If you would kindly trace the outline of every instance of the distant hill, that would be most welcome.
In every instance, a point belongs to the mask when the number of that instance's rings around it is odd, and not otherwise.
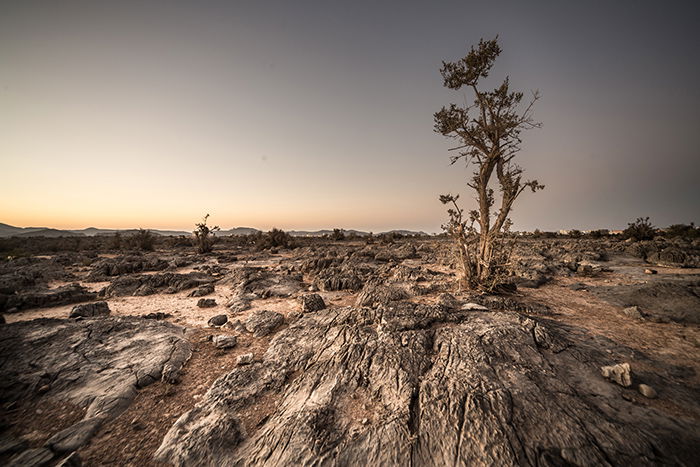
[[[38,229],[33,229],[16,233],[9,236],[22,237],[50,237],[54,238],[59,237],[82,237],[86,235],[80,233],[76,233],[71,231],[61,230],[49,228],[40,228]]]
[[[89,227],[84,229],[64,230],[56,229],[45,227],[17,227],[2,223],[0,223],[0,237],[53,237],[96,236],[113,235],[118,232],[122,235],[130,235],[137,232],[139,229],[104,229],[93,227]],[[261,230],[249,227],[236,227],[226,230],[222,230],[216,233],[217,236],[241,235],[248,235],[255,234]],[[332,228],[313,231],[300,231],[292,230],[287,232],[292,236],[299,237],[320,237],[325,235],[330,236],[333,232]],[[188,236],[193,233],[190,231],[168,230],[149,229],[153,234],[164,236]],[[427,235],[426,233],[406,230],[392,230],[384,233],[395,233],[403,235]],[[368,232],[353,230],[342,230],[346,235],[367,236]]]
[[[260,230],[254,228],[246,227],[237,227],[227,230],[222,230],[216,233],[217,236],[238,235],[247,235],[254,234],[260,231]]]

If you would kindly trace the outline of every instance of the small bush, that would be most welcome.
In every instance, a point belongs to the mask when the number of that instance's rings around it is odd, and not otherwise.
[[[150,230],[139,228],[138,232],[135,233],[130,237],[129,242],[132,248],[136,248],[145,251],[153,251],[155,242],[155,236]]]
[[[332,235],[331,233],[331,239],[335,241],[340,241],[345,240],[346,237],[344,231],[341,229],[335,228],[334,227]]]
[[[110,248],[114,250],[120,250],[122,247],[122,238],[121,234],[117,230],[111,240]]]
[[[221,229],[217,226],[211,227],[207,226],[207,220],[210,214],[206,214],[204,217],[202,222],[196,224],[196,228],[193,232],[194,237],[193,241],[198,253],[202,254],[207,253],[212,251],[215,238],[213,234]]]
[[[649,221],[649,217],[641,218],[641,217],[632,223],[628,223],[628,227],[623,232],[623,238],[627,239],[631,239],[636,241],[651,240],[656,236],[656,229]]]
[[[682,224],[676,224],[672,225],[667,228],[665,233],[667,237],[677,238],[694,239],[700,237],[700,230],[691,221],[690,225]]]
[[[287,233],[280,229],[274,228],[266,233],[258,232],[253,235],[253,241],[257,250],[261,250],[273,248],[294,248],[294,239]]]
[[[609,236],[609,230],[607,229],[599,229],[597,230],[593,230],[588,233],[588,237],[592,239],[598,239]]]

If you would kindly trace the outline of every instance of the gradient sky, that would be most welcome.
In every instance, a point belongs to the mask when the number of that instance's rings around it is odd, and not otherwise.
[[[528,175],[547,185],[543,192],[523,194],[512,215],[517,230],[573,228],[620,228],[638,216],[649,216],[656,226],[700,221],[700,157],[697,136],[700,125],[700,37],[695,2],[505,2],[223,1],[219,2],[41,1],[0,1],[0,222],[21,226],[188,229],[207,212],[215,225],[289,229],[350,228],[378,231],[401,227],[436,232],[447,217],[437,195],[458,192],[468,201],[465,168],[449,165],[448,141],[433,131],[433,113],[451,102],[464,102],[464,95],[442,88],[440,61],[460,59],[479,38],[499,37],[504,51],[491,75],[497,81],[509,74],[513,88],[542,91],[534,114],[544,127],[526,134],[520,161]]]

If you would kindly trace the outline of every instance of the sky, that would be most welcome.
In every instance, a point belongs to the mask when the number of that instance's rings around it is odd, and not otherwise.
[[[462,165],[450,165],[448,148],[454,144],[433,131],[433,114],[446,104],[465,102],[465,93],[442,88],[441,62],[458,60],[479,40],[498,36],[503,50],[486,84],[494,86],[508,75],[513,89],[541,91],[533,114],[543,127],[526,132],[518,164],[547,187],[539,193],[523,193],[511,214],[515,230],[623,228],[639,216],[649,216],[656,226],[700,221],[700,156],[696,136],[700,127],[700,29],[696,25],[699,9],[693,2],[618,1],[614,2],[331,1],[62,1],[0,1],[0,222],[21,226],[190,229],[208,212],[212,223],[228,228],[236,226],[293,229],[345,228],[378,232],[395,228],[438,232],[448,216],[437,198],[442,193],[459,193],[467,211],[476,205],[466,183],[470,172]]]

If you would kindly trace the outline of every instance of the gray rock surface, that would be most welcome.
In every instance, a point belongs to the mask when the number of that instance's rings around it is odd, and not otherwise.
[[[39,467],[48,466],[54,458],[54,453],[50,450],[46,448],[34,448],[25,451],[11,458],[8,467]]]
[[[279,313],[267,310],[256,310],[249,314],[244,323],[245,327],[248,332],[252,333],[257,337],[265,336],[271,333],[284,322],[284,316]]]
[[[3,337],[0,341],[0,399],[7,402],[20,401],[25,404],[39,396],[66,401],[87,410],[83,420],[54,435],[48,443],[56,451],[70,451],[87,442],[102,421],[118,415],[130,404],[138,389],[160,380],[172,381],[191,355],[191,348],[182,328],[162,321],[148,320],[135,317],[107,317],[97,320],[74,320],[40,319],[3,325]]]
[[[441,308],[402,302],[389,308],[334,308],[308,314],[275,336],[261,361],[237,367],[216,381],[201,401],[190,411],[181,416],[165,436],[155,458],[176,465],[411,465],[434,466],[457,465],[592,465],[693,464],[696,459],[695,447],[700,440],[700,427],[690,419],[671,416],[648,407],[642,409],[619,396],[620,389],[603,381],[597,373],[607,354],[583,336],[512,313],[447,312]],[[243,416],[259,403],[268,404],[271,397],[277,398],[271,413],[255,426],[247,425]],[[557,342],[565,345],[542,345]]]

